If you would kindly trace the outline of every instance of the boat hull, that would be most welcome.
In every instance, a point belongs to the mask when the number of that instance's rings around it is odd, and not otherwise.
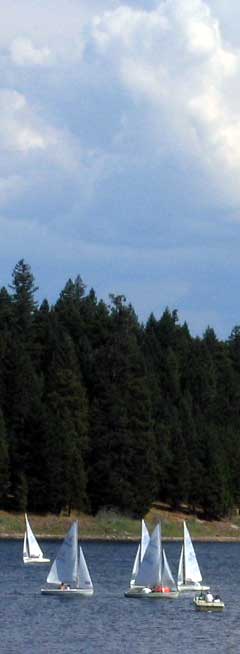
[[[150,589],[143,587],[137,587],[135,588],[131,588],[127,591],[124,593],[125,597],[131,598],[146,599],[173,599],[178,597],[180,592],[176,591],[164,592],[151,591]]]
[[[41,590],[41,594],[44,595],[52,596],[69,597],[89,597],[93,595],[94,593],[93,589],[89,589],[69,588],[63,590],[59,588],[42,588]]]
[[[23,559],[23,563],[26,564],[43,564],[50,563],[50,559],[43,557],[24,557]]]
[[[178,590],[180,593],[185,592],[191,592],[202,591],[206,591],[210,589],[210,586],[199,584],[194,584],[188,583],[190,584],[186,584],[178,585]]]
[[[206,600],[203,600],[196,598],[193,601],[195,605],[195,608],[200,611],[211,611],[216,612],[221,611],[223,610],[225,605],[222,601],[214,601],[210,602]]]

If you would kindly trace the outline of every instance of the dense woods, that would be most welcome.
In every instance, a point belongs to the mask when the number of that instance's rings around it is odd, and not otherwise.
[[[50,306],[46,298],[39,307],[35,299],[37,289],[30,266],[22,259],[15,265],[10,286],[0,288],[0,495],[2,508],[57,513],[74,508],[94,513],[105,507],[138,516],[144,515],[154,500],[163,500],[176,509],[182,502],[212,518],[224,516],[240,503],[240,326],[235,326],[227,342],[219,341],[213,329],[208,327],[202,337],[192,337],[186,324],[179,324],[177,311],[166,308],[159,321],[151,314],[145,326],[140,324],[132,306],[127,304],[124,296],[109,296],[109,305],[97,299],[94,290],[87,292],[80,275],[73,281],[69,279],[54,306]]]

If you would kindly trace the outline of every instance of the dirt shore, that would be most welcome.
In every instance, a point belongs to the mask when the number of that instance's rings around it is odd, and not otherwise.
[[[80,536],[81,540],[118,541],[138,541],[140,536],[141,524],[140,520],[130,518],[119,514],[113,511],[102,511],[95,517],[82,513],[72,512],[70,516],[63,513],[58,516],[50,514],[44,515],[39,515],[28,513],[28,517],[34,532],[39,539],[62,539],[65,535],[73,520],[78,519],[80,527]],[[188,507],[181,507],[181,511],[172,511],[167,505],[156,503],[144,518],[151,532],[157,522],[161,521],[163,541],[181,541],[183,536],[183,520],[187,522],[193,540],[205,542],[213,541],[218,542],[240,542],[240,519],[237,514],[227,519],[216,521],[207,521],[200,516],[189,512]],[[13,513],[0,511],[0,539],[22,539],[25,531],[25,522],[24,513]]]

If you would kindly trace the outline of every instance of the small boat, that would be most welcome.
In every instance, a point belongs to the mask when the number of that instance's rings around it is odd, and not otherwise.
[[[134,582],[125,593],[125,597],[132,598],[145,598],[150,599],[173,598],[177,597],[179,593],[178,593],[164,550],[162,553],[160,525],[158,524],[155,528],[150,538],[136,576]]]
[[[26,530],[24,535],[23,552],[23,560],[24,564],[49,563],[50,559],[45,557],[42,551],[32,530],[28,520],[27,514],[25,514]]]
[[[225,607],[224,603],[218,595],[213,596],[212,593],[203,593],[203,592],[198,595],[196,595],[193,601],[197,610],[204,611],[211,611],[215,612],[222,611]]]
[[[202,584],[202,577],[190,535],[187,527],[184,520],[184,541],[183,546],[181,550],[178,572],[177,587],[180,592],[189,592],[195,591],[208,590],[209,586]]]
[[[40,592],[44,595],[55,595],[67,597],[74,597],[89,596],[93,595],[94,591],[92,582],[83,552],[82,547],[78,547],[78,523],[76,520],[71,526],[62,544],[52,565],[46,580],[48,584],[53,585],[50,587],[42,588]]]

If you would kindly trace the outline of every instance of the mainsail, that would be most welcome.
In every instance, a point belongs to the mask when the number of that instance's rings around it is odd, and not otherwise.
[[[158,524],[155,528],[150,538],[146,549],[137,575],[135,580],[135,584],[141,586],[148,586],[152,587],[161,583],[161,538],[160,525]]]
[[[34,535],[30,525],[26,513],[25,515],[26,527],[26,531],[24,536],[23,555],[25,557],[43,557],[43,553]]]
[[[185,522],[184,520],[184,544],[181,552],[179,564],[178,577],[178,585],[189,583],[189,582],[196,583],[202,581],[202,577],[190,535]]]
[[[150,539],[150,536],[147,528],[145,524],[144,520],[142,520],[141,529],[141,542],[138,547],[132,570],[131,577],[130,585],[132,586],[135,585],[135,580],[138,574],[140,565],[142,561],[147,547]]]
[[[78,524],[76,520],[72,525],[67,534],[52,565],[47,578],[47,583],[56,584],[61,584],[61,582],[68,583],[76,583],[78,578]]]

